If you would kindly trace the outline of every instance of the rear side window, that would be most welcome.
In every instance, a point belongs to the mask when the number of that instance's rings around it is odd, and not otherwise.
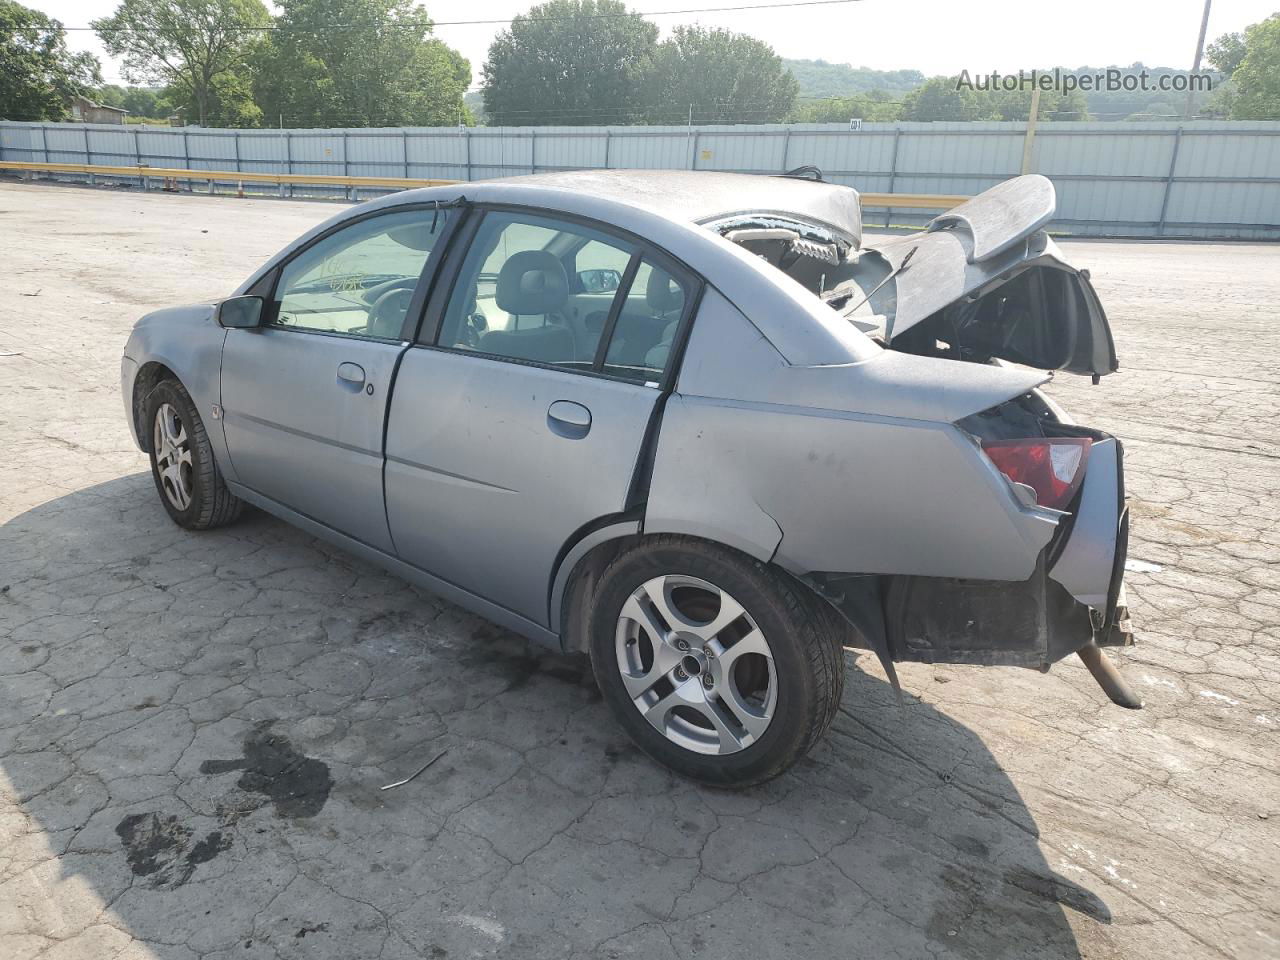
[[[689,295],[686,283],[647,259],[642,258],[619,310],[602,366],[603,372],[641,382],[659,382],[668,366],[672,347]]]
[[[443,348],[657,384],[666,368],[674,336],[688,296],[688,283],[657,265],[630,242],[578,223],[525,214],[488,212],[476,232],[446,305],[437,345]]]

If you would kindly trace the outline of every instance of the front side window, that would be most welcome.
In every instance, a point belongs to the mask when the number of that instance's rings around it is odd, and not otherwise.
[[[665,371],[670,344],[683,311],[688,284],[657,265],[628,242],[581,225],[531,215],[492,212],[485,215],[462,266],[446,308],[438,346],[610,375],[655,384]]]
[[[417,210],[374,217],[342,229],[303,252],[284,267],[276,287],[273,326],[356,336],[393,339],[400,337],[413,292],[437,242],[443,234],[449,210]]]

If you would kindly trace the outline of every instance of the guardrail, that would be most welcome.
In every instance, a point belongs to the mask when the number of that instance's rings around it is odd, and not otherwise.
[[[145,190],[149,180],[208,182],[211,193],[215,183],[267,183],[281,186],[306,185],[341,187],[357,190],[362,187],[407,189],[455,184],[463,180],[362,177],[293,173],[278,173],[200,170],[185,168],[162,168],[143,165],[117,166],[82,164],[15,162],[2,161],[0,170],[130,178],[140,180]],[[887,193],[861,193],[860,197],[863,207],[903,209],[950,209],[970,198],[962,195],[942,195]]]
[[[300,184],[329,186],[411,188],[452,184],[459,181],[444,179],[421,179],[337,176],[311,174],[200,170],[185,168],[160,168],[143,165],[115,166],[81,164],[13,162],[0,162],[0,170],[123,177],[147,181],[153,179],[190,180],[229,183],[266,183],[280,185]]]

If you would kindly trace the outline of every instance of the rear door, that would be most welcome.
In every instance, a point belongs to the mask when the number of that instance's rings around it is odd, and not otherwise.
[[[626,509],[646,434],[668,376],[668,351],[655,344],[638,357],[622,357],[612,345],[638,341],[622,308],[632,287],[645,290],[655,269],[687,304],[693,280],[655,251],[591,225],[528,213],[490,210],[484,214],[452,286],[428,310],[427,334],[403,358],[387,424],[386,507],[400,557],[439,577],[540,624],[548,624],[548,592],[553,569],[563,545],[587,524]],[[584,333],[571,314],[573,256],[589,244],[598,263],[615,257],[623,266],[598,334]]]
[[[411,306],[420,300],[432,266],[431,253],[446,231],[450,211],[429,208],[386,213],[347,224],[309,246],[280,267],[262,328],[228,330],[223,350],[221,381],[224,432],[237,483],[386,553],[393,549],[386,521],[382,488],[383,436],[387,404],[396,363],[405,349],[404,330]]]

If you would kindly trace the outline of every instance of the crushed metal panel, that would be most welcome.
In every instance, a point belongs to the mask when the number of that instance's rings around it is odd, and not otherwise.
[[[816,571],[964,576],[996,580],[1025,580],[1056,527],[1056,520],[1044,511],[1023,509],[1013,498],[1003,477],[987,468],[959,431],[949,425],[890,420],[818,410],[785,410],[767,404],[688,397],[673,396],[664,417],[644,524],[646,532],[688,533],[714,539],[800,574]]]
[[[721,542],[764,562],[772,559],[783,535],[776,521],[755,500],[742,470],[737,468],[731,447],[739,438],[719,431],[718,419],[726,413],[720,402],[672,395],[665,408],[644,521],[644,533],[681,533]]]
[[[1113,561],[1116,552],[1121,506],[1118,495],[1118,460],[1117,440],[1108,439],[1093,442],[1090,449],[1088,467],[1069,537],[1048,575],[1067,589],[1076,600],[1099,611],[1105,610],[1111,585]]]
[[[645,521],[645,532],[686,532],[718,539],[762,559],[771,558],[793,572],[906,573],[1025,580],[1056,527],[1056,515],[1017,504],[1004,478],[952,421],[1027,392],[1047,379],[1043,373],[881,352],[866,362],[807,367],[791,366],[740,311],[713,290],[707,292],[690,335],[676,392],[667,407],[660,432]]]

